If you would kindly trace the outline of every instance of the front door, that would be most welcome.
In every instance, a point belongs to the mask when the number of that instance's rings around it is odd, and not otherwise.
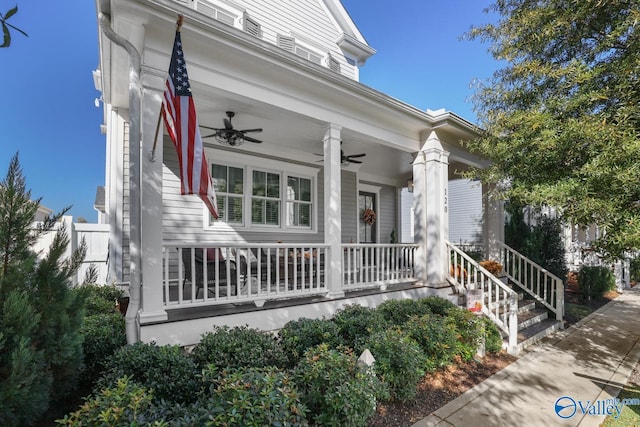
[[[359,237],[360,243],[377,243],[376,226],[377,217],[375,217],[376,209],[376,196],[374,193],[364,192],[359,192],[359,202],[358,204],[360,212],[359,219]],[[369,209],[374,213],[373,217],[370,215],[365,215],[365,212],[370,214],[371,213],[366,211]]]

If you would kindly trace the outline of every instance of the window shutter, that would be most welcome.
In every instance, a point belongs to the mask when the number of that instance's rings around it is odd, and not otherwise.
[[[290,37],[278,34],[277,39],[277,45],[281,48],[289,52],[294,53],[295,45],[295,39],[292,37]]]

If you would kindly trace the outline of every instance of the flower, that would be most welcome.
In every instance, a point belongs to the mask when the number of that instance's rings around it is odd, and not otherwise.
[[[364,210],[362,215],[362,219],[366,224],[371,225],[375,222],[376,218],[376,214],[372,209],[368,208]]]
[[[485,260],[480,262],[480,265],[494,275],[497,275],[502,272],[503,268],[502,264],[496,261],[492,260]]]

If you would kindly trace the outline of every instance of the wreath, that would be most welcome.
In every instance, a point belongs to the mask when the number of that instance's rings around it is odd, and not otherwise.
[[[372,209],[368,208],[364,210],[362,215],[362,219],[366,224],[371,225],[375,222],[376,218],[376,214]]]

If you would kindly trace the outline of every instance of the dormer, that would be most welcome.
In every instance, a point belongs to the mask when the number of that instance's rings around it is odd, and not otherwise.
[[[368,44],[351,19],[339,0],[292,0],[275,3],[262,0],[175,0],[190,6],[201,13],[241,30],[254,37],[271,43],[314,64],[325,67],[338,74],[354,79],[359,81],[359,69],[375,51]]]

